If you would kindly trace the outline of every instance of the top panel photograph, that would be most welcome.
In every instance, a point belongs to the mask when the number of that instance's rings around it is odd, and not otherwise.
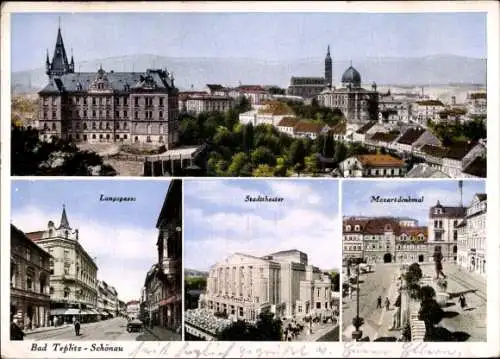
[[[176,12],[164,13],[11,13],[11,176],[285,177],[486,178],[487,78],[486,12],[406,13],[252,13]]]

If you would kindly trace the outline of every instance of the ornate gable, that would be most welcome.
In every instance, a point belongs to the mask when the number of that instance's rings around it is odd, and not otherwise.
[[[88,92],[91,93],[112,93],[113,89],[107,77],[106,72],[102,69],[102,65],[97,73],[97,74],[93,81],[89,86],[89,88]]]

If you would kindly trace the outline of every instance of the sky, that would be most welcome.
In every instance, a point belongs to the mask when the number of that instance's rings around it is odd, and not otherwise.
[[[343,216],[381,216],[408,217],[417,219],[422,226],[427,225],[429,209],[439,201],[444,206],[460,206],[460,194],[457,180],[432,180],[428,181],[390,180],[391,181],[343,181],[342,186],[342,210]],[[484,180],[463,180],[463,206],[469,206],[475,193],[486,193]],[[411,196],[413,198],[425,197],[422,203],[391,203],[371,202],[371,197],[378,196],[383,197]]]
[[[91,257],[95,257],[98,268],[97,277],[116,288],[120,300],[128,301],[134,299],[138,300],[144,283],[146,273],[157,260],[156,242],[158,234],[156,222],[168,189],[169,181],[81,181],[63,180],[12,181],[12,223],[24,232],[45,230],[50,219],[59,226],[64,203],[70,226],[74,229],[79,229],[80,243]],[[104,202],[99,200],[102,193],[106,197],[120,196],[137,198],[135,202]]]
[[[324,270],[340,268],[341,258],[341,222],[339,214],[338,191],[338,180],[257,180],[200,180],[184,182],[184,262],[186,268],[208,271],[211,266],[237,252],[260,256],[283,250],[297,249],[307,254],[309,263]],[[276,196],[284,198],[283,202],[245,202],[246,195],[255,196]]]
[[[183,57],[256,58],[269,61],[281,61],[324,56],[327,45],[331,46],[333,59],[344,61],[375,57],[417,57],[444,54],[481,58],[487,57],[486,34],[486,13],[479,12],[416,13],[216,13],[23,13],[11,14],[11,60],[12,72],[43,67],[47,48],[52,57],[60,16],[63,39],[69,56],[73,47],[75,62],[136,54],[152,54],[170,57]]]

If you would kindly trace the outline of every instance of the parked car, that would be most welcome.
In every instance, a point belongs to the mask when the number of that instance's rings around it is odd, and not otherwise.
[[[139,332],[143,330],[143,322],[137,319],[132,319],[134,320],[130,320],[127,324],[127,332]]]

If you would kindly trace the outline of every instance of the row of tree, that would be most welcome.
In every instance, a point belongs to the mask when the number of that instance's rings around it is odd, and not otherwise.
[[[487,135],[485,120],[480,119],[475,119],[475,120],[463,122],[456,121],[450,124],[445,122],[441,123],[435,123],[431,121],[428,121],[428,127],[442,142],[444,146],[451,146],[469,141],[476,142],[480,139],[485,139]]]
[[[342,142],[336,142],[331,134],[321,135],[314,140],[307,138],[293,138],[286,134],[279,132],[274,126],[262,124],[257,126],[250,124],[243,125],[239,121],[239,114],[247,110],[249,106],[247,99],[242,99],[238,106],[224,113],[202,113],[196,116],[183,114],[180,123],[180,141],[182,145],[197,145],[205,142],[210,146],[207,161],[207,176],[224,176],[235,177],[239,176],[258,177],[288,176],[304,173],[315,175],[320,172],[322,165],[317,154],[332,160],[334,166],[349,156],[370,153],[361,143],[354,143],[347,146]],[[291,104],[297,116],[310,116],[314,118],[319,118],[333,111],[318,106]],[[338,119],[329,121],[340,121]]]

